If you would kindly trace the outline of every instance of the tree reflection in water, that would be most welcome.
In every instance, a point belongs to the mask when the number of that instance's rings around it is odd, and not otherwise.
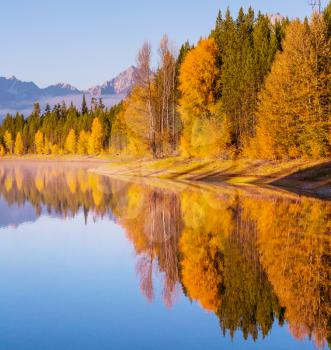
[[[90,215],[95,219],[109,216],[125,229],[127,237],[133,244],[137,257],[136,269],[140,279],[140,289],[148,300],[152,301],[154,296],[153,280],[156,274],[161,274],[163,281],[163,296],[165,304],[170,308],[181,289],[187,297],[198,302],[205,309],[217,315],[223,332],[229,331],[232,336],[239,329],[246,339],[250,335],[254,339],[268,335],[274,322],[288,323],[293,336],[297,338],[312,337],[317,347],[322,347],[331,340],[330,241],[330,202],[283,194],[269,190],[259,190],[249,191],[217,188],[212,186],[188,186],[161,182],[156,185],[112,179],[98,175],[78,167],[62,167],[49,164],[31,166],[5,163],[0,166],[0,196],[9,204],[24,205],[28,200],[34,207],[38,216],[44,209],[63,218],[74,216],[80,211],[84,212],[86,220]]]

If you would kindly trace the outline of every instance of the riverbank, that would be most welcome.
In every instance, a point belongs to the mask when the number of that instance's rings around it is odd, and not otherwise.
[[[231,160],[199,159],[190,159],[179,157],[173,157],[160,160],[124,158],[102,155],[97,157],[91,156],[42,156],[28,155],[21,157],[3,157],[0,161],[25,161],[30,163],[41,162],[51,162],[68,163],[80,167],[88,168],[100,174],[112,176],[153,178],[191,182],[204,182],[216,184],[249,185],[269,186],[281,188],[296,193],[331,199],[331,161],[326,159],[314,161],[308,160],[274,161],[248,160],[249,159]]]
[[[239,160],[189,159],[175,157],[161,160],[124,160],[120,162],[111,162],[99,166],[95,171],[103,175],[155,178],[174,180],[207,182],[215,184],[220,183],[227,183],[233,185],[238,184],[268,186],[280,187],[289,191],[301,194],[311,195],[326,198],[331,198],[331,160],[322,159],[317,161],[303,160],[294,160],[286,162],[274,161],[247,160],[243,159]]]

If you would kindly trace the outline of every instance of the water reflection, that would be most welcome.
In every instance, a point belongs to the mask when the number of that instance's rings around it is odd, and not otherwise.
[[[140,289],[149,301],[153,301],[155,272],[163,278],[163,301],[170,308],[181,291],[190,299],[196,301],[205,309],[217,315],[222,332],[234,335],[236,331],[241,331],[245,339],[250,336],[254,339],[267,336],[276,322],[281,325],[287,323],[295,339],[312,338],[317,347],[322,348],[331,342],[331,303],[330,274],[331,270],[330,241],[330,202],[282,194],[267,190],[245,190],[221,189],[210,186],[190,186],[163,182],[152,184],[107,178],[78,167],[64,167],[47,164],[30,166],[9,163],[0,165],[0,196],[7,204],[24,208],[27,202],[34,207],[36,217],[44,211],[63,218],[73,216],[83,210],[86,222],[90,217],[96,220],[105,216],[110,217],[123,227],[137,254],[136,269],[140,279]],[[13,218],[13,225],[18,224]]]

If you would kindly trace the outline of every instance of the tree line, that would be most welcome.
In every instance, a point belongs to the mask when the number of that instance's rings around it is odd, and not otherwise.
[[[113,154],[124,153],[136,156],[166,157],[179,154],[190,157],[213,157],[224,158],[243,157],[273,159],[309,157],[314,158],[331,156],[330,66],[331,46],[331,1],[322,13],[314,12],[310,18],[303,21],[284,19],[272,22],[268,16],[260,13],[256,15],[250,7],[246,13],[242,8],[234,19],[228,9],[224,16],[219,12],[215,26],[208,37],[200,39],[197,45],[183,44],[178,53],[167,36],[163,37],[158,48],[159,64],[153,69],[151,45],[146,42],[138,52],[135,82],[131,92],[122,103],[107,110],[101,101],[93,100],[89,110],[84,97],[81,110],[73,106],[57,105],[51,111],[49,105],[42,115],[37,103],[33,112],[26,120],[20,115],[7,115],[0,129],[0,155],[7,153],[21,155],[27,153],[50,154]]]
[[[81,110],[78,110],[72,103],[68,108],[65,103],[55,105],[52,111],[49,105],[46,106],[45,112],[41,114],[39,103],[34,103],[34,110],[28,118],[24,119],[23,115],[17,114],[15,116],[7,115],[4,120],[0,128],[0,155],[9,154],[21,155],[29,153],[36,154],[53,154],[57,155],[62,154],[85,154],[96,155],[101,153],[109,147],[110,138],[112,125],[116,115],[121,108],[120,104],[109,109],[105,108],[102,99],[97,100],[93,98],[90,110],[87,106],[86,100],[84,95]]]

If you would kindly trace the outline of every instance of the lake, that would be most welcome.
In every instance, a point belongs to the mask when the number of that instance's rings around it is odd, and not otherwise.
[[[331,289],[330,224],[331,202],[297,195],[269,188],[224,186],[199,182],[193,184],[158,180],[124,179],[100,176],[77,164],[52,163],[0,162],[0,350],[94,349],[328,349],[331,342]]]

